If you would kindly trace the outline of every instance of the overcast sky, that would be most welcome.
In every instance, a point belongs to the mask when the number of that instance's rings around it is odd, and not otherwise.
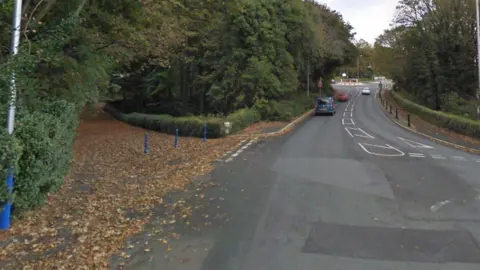
[[[399,0],[317,0],[318,2],[327,4],[331,8],[339,12],[343,16],[344,20],[348,22],[353,26],[356,33],[355,40],[363,39],[362,38],[370,43],[374,42],[376,37],[383,33],[383,29],[388,29],[394,15],[396,5]]]

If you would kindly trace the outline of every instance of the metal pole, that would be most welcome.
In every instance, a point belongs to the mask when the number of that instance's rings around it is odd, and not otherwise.
[[[477,0],[475,1],[476,9],[476,19],[477,39],[477,59],[478,77],[479,83],[476,96],[477,100],[480,100],[480,28],[480,18],[479,5],[479,1]],[[477,107],[477,119],[480,120],[480,105],[478,106]]]
[[[18,53],[18,49],[20,40],[21,20],[22,0],[15,0],[14,7],[12,23],[12,34],[11,47],[11,51],[12,57]],[[10,134],[12,134],[14,129],[15,112],[16,106],[16,85],[15,72],[13,72],[12,76],[10,89],[11,91],[11,96],[9,106],[7,126],[8,132]]]
[[[310,81],[310,57],[308,57],[307,62],[307,96],[309,97]]]
[[[361,79],[360,78],[359,75],[359,60],[360,56],[358,56],[357,59],[357,80]]]
[[[14,6],[12,22],[12,32],[11,51],[11,55],[14,56],[18,53],[18,49],[20,40],[21,22],[22,0],[14,0]],[[1,210],[0,215],[0,229],[5,230],[10,228],[11,211],[12,203],[11,199],[11,195],[13,191],[13,184],[14,178],[13,169],[11,166],[8,170],[7,181],[7,187],[9,192],[10,198]],[[14,71],[12,74],[10,89],[11,93],[9,105],[7,124],[7,129],[9,134],[12,134],[14,130],[15,113],[16,105],[16,78]]]

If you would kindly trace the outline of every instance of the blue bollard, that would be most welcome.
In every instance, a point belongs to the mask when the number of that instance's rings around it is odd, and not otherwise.
[[[6,230],[10,228],[11,213],[12,203],[11,196],[12,198],[13,186],[13,180],[14,176],[12,167],[8,170],[7,181],[7,186],[9,195],[9,199],[8,200],[5,204],[0,206],[1,207],[2,207],[0,214],[0,230]]]
[[[205,122],[204,127],[203,138],[203,142],[206,142],[207,130],[207,125]]]
[[[177,148],[178,148],[178,136],[179,132],[177,127],[176,131],[174,143],[174,147]]]
[[[144,152],[146,155],[149,151],[148,144],[148,133],[145,133],[144,142]]]

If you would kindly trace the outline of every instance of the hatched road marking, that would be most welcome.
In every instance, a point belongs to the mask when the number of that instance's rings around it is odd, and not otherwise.
[[[222,162],[228,162],[226,163],[233,161],[234,158],[239,156],[240,154],[254,143],[256,142],[258,138],[256,138],[254,139],[247,142],[246,144],[247,140],[243,140],[236,146],[239,147],[236,151],[228,151],[219,159],[216,160]]]

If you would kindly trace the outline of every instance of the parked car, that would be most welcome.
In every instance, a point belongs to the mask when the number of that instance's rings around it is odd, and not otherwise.
[[[361,91],[362,95],[370,95],[371,92],[369,88],[367,87],[363,88]]]
[[[322,114],[328,114],[333,115],[336,113],[335,108],[335,102],[333,98],[331,97],[319,97],[316,102],[315,105],[315,111],[314,109],[315,116]]]
[[[348,101],[349,99],[349,93],[347,92],[337,92],[335,96],[335,98],[336,100],[344,102],[344,101]]]

